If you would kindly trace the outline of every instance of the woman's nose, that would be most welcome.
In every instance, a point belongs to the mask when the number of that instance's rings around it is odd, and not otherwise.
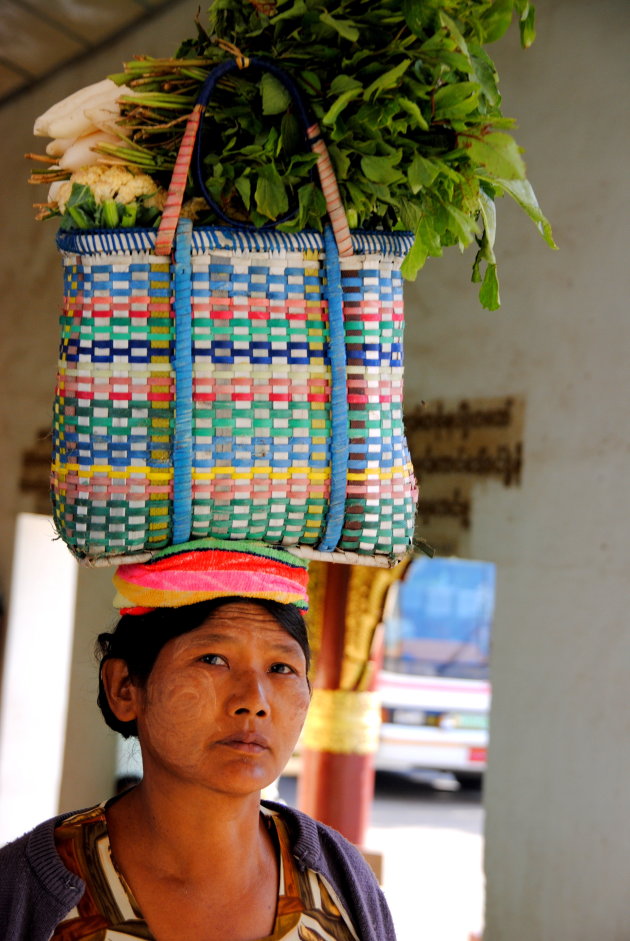
[[[233,715],[246,714],[256,715],[262,717],[268,714],[269,708],[264,679],[254,670],[242,672],[235,680],[235,687],[230,698],[230,711]]]

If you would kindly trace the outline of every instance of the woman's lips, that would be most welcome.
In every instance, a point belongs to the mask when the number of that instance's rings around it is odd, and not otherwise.
[[[217,742],[217,744],[225,746],[244,753],[253,754],[259,753],[268,749],[269,745],[268,740],[263,736],[257,733],[235,733],[235,734]]]

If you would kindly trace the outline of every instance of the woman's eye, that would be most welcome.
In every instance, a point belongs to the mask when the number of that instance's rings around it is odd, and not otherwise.
[[[227,661],[223,656],[216,654],[206,654],[199,658],[201,662],[213,665],[227,665]]]
[[[270,667],[270,672],[275,673],[285,674],[296,673],[296,670],[288,664],[284,663],[275,663]]]

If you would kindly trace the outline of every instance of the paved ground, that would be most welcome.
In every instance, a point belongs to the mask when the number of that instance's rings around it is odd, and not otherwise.
[[[383,887],[393,914],[399,941],[468,941],[470,933],[481,929],[483,920],[483,877],[482,873],[483,831],[483,811],[480,793],[476,791],[460,791],[449,776],[422,775],[412,779],[382,774],[377,777],[376,791],[366,848],[383,853]],[[289,777],[281,782],[281,797],[291,804],[295,799],[295,781]]]

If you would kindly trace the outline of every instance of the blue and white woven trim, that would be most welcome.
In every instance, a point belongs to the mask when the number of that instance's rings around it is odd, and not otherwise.
[[[232,229],[227,227],[199,227],[193,229],[192,256],[211,250],[254,251],[270,252],[311,251],[324,252],[324,235],[312,229],[294,233],[286,233],[263,229],[252,231]],[[121,254],[153,251],[156,234],[155,229],[112,229],[75,232],[60,231],[57,236],[57,244],[60,251],[85,255],[96,254]],[[402,258],[409,250],[413,242],[413,234],[409,232],[387,232],[354,230],[352,234],[353,252],[358,255],[375,254]]]

